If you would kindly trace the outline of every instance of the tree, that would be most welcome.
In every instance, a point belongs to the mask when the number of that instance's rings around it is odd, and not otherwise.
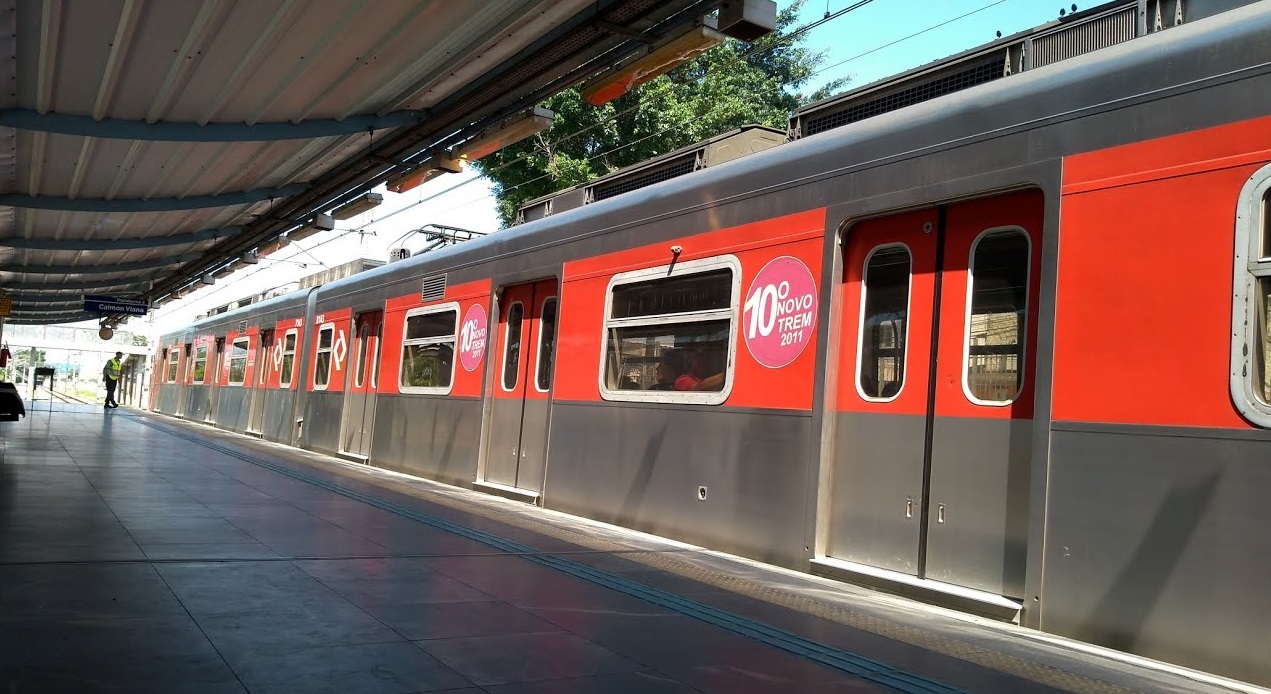
[[[825,55],[797,46],[804,36],[789,32],[804,1],[800,0],[779,13],[777,30],[751,44],[731,39],[694,60],[598,108],[583,102],[577,89],[569,89],[547,99],[543,105],[557,114],[552,127],[536,136],[506,148],[475,163],[477,170],[495,182],[494,192],[504,227],[513,223],[518,209],[526,202],[749,124],[760,124],[785,129],[791,110],[840,90],[848,80],[837,79],[806,96],[799,91],[812,77]]]

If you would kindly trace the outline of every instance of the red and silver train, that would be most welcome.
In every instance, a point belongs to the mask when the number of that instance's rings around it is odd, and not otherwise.
[[[1044,630],[1262,684],[1271,683],[1271,337],[1271,2],[1189,1],[1187,22],[1172,27],[1176,0],[1131,2],[1117,20],[1149,24],[1144,36],[1043,66],[1041,37],[1030,39],[1032,68],[895,110],[851,102],[825,118],[853,121],[812,134],[817,110],[797,113],[801,137],[759,153],[301,292],[214,316],[161,338],[152,407],[161,412],[405,473],[517,497],[560,510],[786,566],[950,601]],[[924,86],[901,86],[867,99],[894,101]],[[1167,15],[1166,28],[1154,31],[1152,8]]]

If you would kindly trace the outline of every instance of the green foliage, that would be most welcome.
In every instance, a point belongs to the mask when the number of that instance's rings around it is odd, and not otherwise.
[[[492,181],[502,223],[510,226],[523,203],[752,123],[785,129],[791,110],[842,89],[847,80],[835,80],[808,96],[801,93],[825,56],[798,46],[803,36],[788,36],[803,2],[797,2],[779,13],[777,30],[751,44],[730,39],[694,60],[600,107],[592,107],[581,99],[576,89],[567,90],[547,99],[542,105],[557,114],[552,128],[476,162],[476,168]]]

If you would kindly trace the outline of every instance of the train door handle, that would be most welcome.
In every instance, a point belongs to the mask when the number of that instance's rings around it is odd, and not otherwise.
[[[905,519],[912,519],[913,515],[914,500],[912,496],[908,496],[906,501],[905,514]]]
[[[943,524],[946,522],[946,505],[942,503],[938,505],[937,520],[938,523]]]

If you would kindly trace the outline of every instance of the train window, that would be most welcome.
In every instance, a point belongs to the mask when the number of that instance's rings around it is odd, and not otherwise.
[[[405,317],[403,351],[399,381],[402,391],[412,393],[445,394],[450,392],[454,371],[454,356],[458,318],[458,304],[451,303],[443,305],[409,310]]]
[[[1232,332],[1230,383],[1232,399],[1243,416],[1256,425],[1271,428],[1271,164],[1259,169],[1246,184],[1242,192],[1237,213],[1232,324],[1239,327]]]
[[[197,347],[195,354],[192,370],[192,379],[193,383],[200,384],[204,383],[206,376],[208,352],[208,347],[205,345]]]
[[[266,385],[273,344],[273,338],[274,332],[271,330],[266,330],[261,333],[259,341],[259,345],[257,357],[257,362],[258,386],[262,387]]]
[[[319,328],[318,339],[315,354],[313,381],[314,390],[323,390],[327,388],[330,377],[332,365],[332,354],[334,338],[334,325],[329,324]]]
[[[167,351],[167,365],[166,380],[169,384],[177,382],[178,366],[180,351],[174,347]]]
[[[1030,254],[1030,241],[1023,229],[987,230],[972,245],[969,278],[969,304],[964,345],[964,390],[970,400],[979,404],[998,405],[1010,403],[1018,396],[1023,383]]]
[[[1263,194],[1262,213],[1259,220],[1262,231],[1261,251],[1259,261],[1253,269],[1257,279],[1255,283],[1255,305],[1258,318],[1256,322],[1255,353],[1259,362],[1254,370],[1258,382],[1254,392],[1260,397],[1262,404],[1271,406],[1271,190]]]
[[[284,337],[280,368],[280,386],[283,388],[289,388],[292,384],[293,378],[294,364],[297,342],[297,331],[293,329],[286,332]]]
[[[514,302],[509,308],[504,329],[504,356],[502,364],[502,386],[505,391],[510,391],[515,388],[519,379],[519,361],[524,308],[522,303]]]
[[[378,389],[378,378],[380,366],[380,357],[382,345],[383,329],[382,321],[377,328],[373,353],[373,362],[371,372],[371,385],[372,389]]]
[[[365,381],[365,376],[368,356],[367,353],[370,347],[369,339],[370,326],[364,323],[360,330],[357,348],[358,356],[356,369],[355,384],[358,388],[362,387]]]
[[[246,368],[250,339],[246,337],[234,340],[231,346],[230,363],[230,370],[228,384],[242,386],[245,380]]]
[[[211,354],[208,369],[209,382],[213,385],[219,385],[223,377],[222,372],[222,368],[224,352],[224,338],[217,338],[215,341],[215,348]]]
[[[857,385],[859,393],[863,398],[873,401],[889,401],[896,398],[903,386],[907,347],[909,298],[912,264],[909,249],[904,246],[882,246],[871,251],[865,262],[863,273],[862,312],[858,350]]]
[[[599,381],[602,398],[614,400],[719,404],[725,401],[732,386],[732,356],[735,346],[734,322],[739,298],[740,265],[734,256],[725,256],[615,275],[611,282],[607,305],[605,352]]]
[[[555,296],[546,300],[543,305],[540,326],[538,356],[535,381],[536,389],[541,392],[547,392],[551,385],[554,354],[554,345],[556,337],[557,309],[558,300]]]
[[[1256,344],[1255,357],[1259,362],[1254,371],[1259,382],[1255,391],[1264,405],[1271,405],[1271,278],[1261,277],[1258,283],[1256,297],[1258,321],[1257,330],[1258,334]]]
[[[1262,229],[1261,239],[1260,260],[1265,261],[1271,261],[1271,191],[1265,194],[1261,204],[1262,209],[1260,217],[1260,221]]]

